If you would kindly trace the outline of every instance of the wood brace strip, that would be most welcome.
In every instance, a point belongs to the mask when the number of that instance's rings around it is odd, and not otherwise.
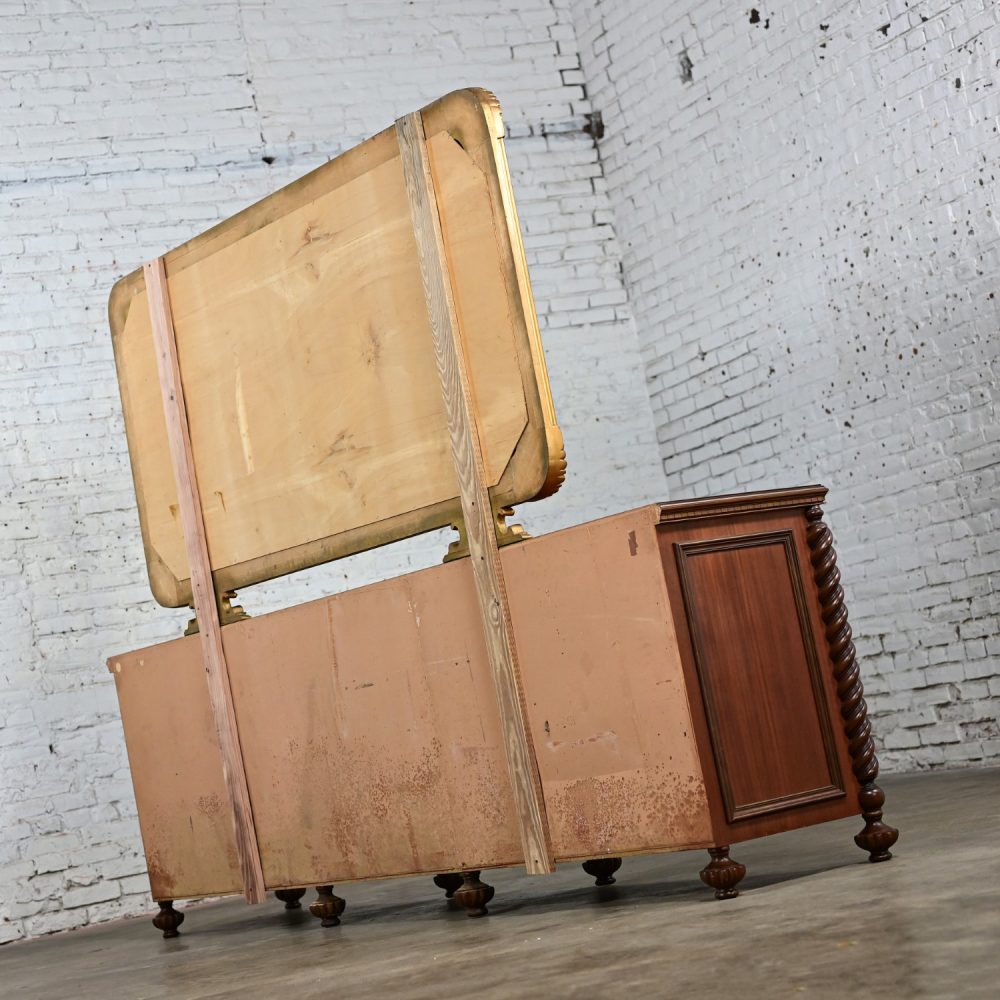
[[[218,736],[224,774],[233,816],[237,853],[244,886],[244,895],[248,902],[262,902],[265,897],[265,883],[238,731],[221,631],[217,599],[215,591],[181,378],[164,261],[162,256],[143,265],[163,405],[196,613],[211,704]]]
[[[442,390],[481,617],[497,700],[510,777],[528,874],[545,874],[555,870],[537,761],[533,749],[488,488],[473,392],[455,305],[431,165],[427,151],[422,116],[418,111],[396,121],[396,130]]]

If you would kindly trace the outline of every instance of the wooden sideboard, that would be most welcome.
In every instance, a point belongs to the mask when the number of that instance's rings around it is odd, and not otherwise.
[[[700,848],[711,852],[701,877],[722,898],[734,896],[746,869],[729,855],[731,844],[860,813],[865,825],[854,839],[873,861],[887,860],[898,833],[882,821],[883,794],[831,536],[821,517],[826,488],[813,486],[644,507],[507,546],[500,555],[554,860],[581,863],[601,884],[612,879],[622,856]],[[335,883],[413,874],[427,874],[472,915],[481,915],[494,891],[479,878],[484,869],[525,864],[470,562],[462,559],[285,610],[226,624],[222,631],[239,736],[266,887],[292,907],[311,885],[319,890],[311,910],[327,924],[337,923],[345,904],[331,889]],[[242,885],[219,747],[197,637],[187,637],[110,658],[119,697],[153,896],[161,904],[156,926],[172,937],[183,917],[172,901],[241,892]]]

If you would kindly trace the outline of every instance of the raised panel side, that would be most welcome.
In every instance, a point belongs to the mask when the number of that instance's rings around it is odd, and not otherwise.
[[[824,685],[810,626],[791,531],[779,531],[674,544],[674,550],[697,675],[727,820],[732,822],[844,796],[843,781],[825,699]]]

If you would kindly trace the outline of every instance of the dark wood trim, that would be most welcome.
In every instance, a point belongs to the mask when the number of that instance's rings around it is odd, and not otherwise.
[[[807,611],[804,591],[796,557],[793,533],[788,529],[673,544],[699,684],[706,713],[711,743],[727,818],[729,823],[842,797],[846,794],[828,711],[823,679]],[[717,734],[723,731],[724,722],[718,711],[708,678],[708,668],[697,605],[688,570],[688,558],[701,555],[770,545],[782,545],[797,612],[800,634],[808,668],[810,683],[830,781],[828,785],[752,803],[736,804],[727,762]]]
[[[729,822],[735,822],[786,810],[793,807],[817,803],[846,796],[846,791],[839,784],[831,784],[813,789],[760,801],[742,806],[731,807],[729,800],[725,801]]]
[[[824,502],[828,489],[821,485],[812,485],[803,487],[736,494],[728,494],[692,500],[659,503],[659,524],[665,523],[763,511],[769,511],[820,504]]]
[[[817,504],[809,507],[805,515],[808,523],[806,532],[826,636],[836,681],[844,732],[847,739],[854,774],[860,786],[858,797],[866,827],[854,838],[857,845],[870,853],[869,860],[875,862],[889,860],[892,856],[890,849],[898,838],[898,830],[882,822],[885,794],[875,782],[879,768],[849,621],[831,532],[822,519],[823,509]]]

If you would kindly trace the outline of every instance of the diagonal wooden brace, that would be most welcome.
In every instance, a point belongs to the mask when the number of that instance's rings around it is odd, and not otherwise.
[[[211,705],[218,735],[225,779],[232,810],[238,859],[243,880],[244,895],[248,902],[262,902],[265,897],[265,883],[237,726],[223,642],[192,448],[163,257],[144,264],[144,273],[165,418],[192,587]]]
[[[555,870],[537,762],[534,754],[486,477],[474,398],[452,290],[435,189],[421,114],[415,112],[395,122],[444,402],[485,639],[495,687],[510,779],[516,804],[527,873],[542,874]]]

